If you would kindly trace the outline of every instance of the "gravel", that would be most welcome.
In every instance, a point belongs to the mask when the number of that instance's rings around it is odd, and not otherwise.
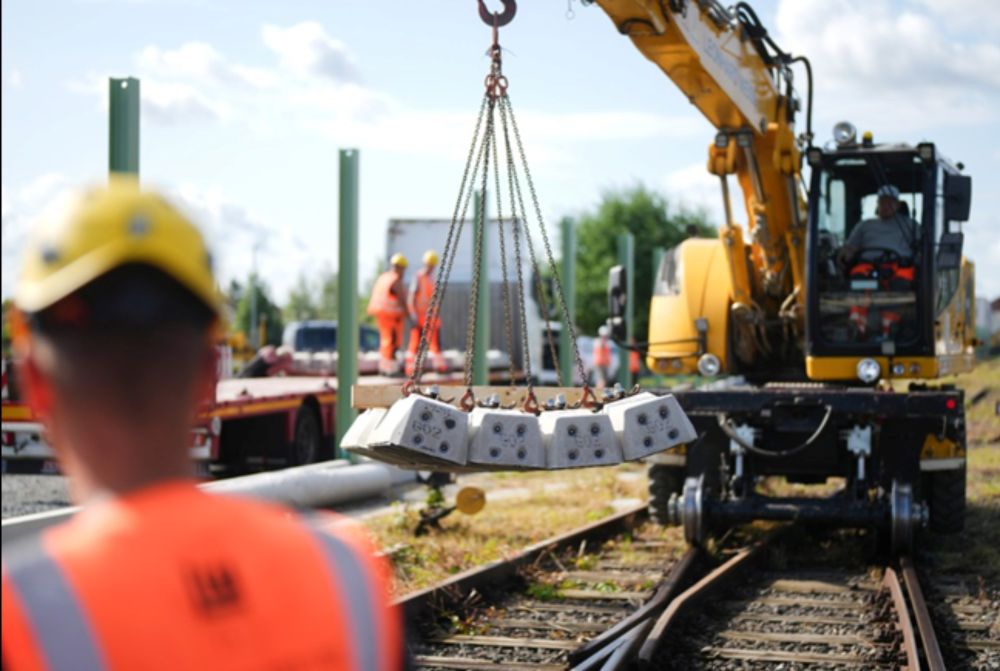
[[[2,518],[6,519],[10,517],[55,509],[71,505],[66,477],[58,475],[40,475],[2,474]]]

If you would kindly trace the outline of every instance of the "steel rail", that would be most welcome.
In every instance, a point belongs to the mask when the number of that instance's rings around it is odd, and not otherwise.
[[[933,671],[944,671],[946,668],[934,628],[930,616],[929,610],[920,585],[918,576],[912,559],[908,556],[902,556],[899,561],[902,577],[917,626],[928,670]]]
[[[675,625],[698,603],[724,585],[735,575],[758,557],[761,549],[774,539],[776,535],[772,534],[739,551],[723,564],[713,570],[670,602],[641,646],[636,660],[641,668],[654,668],[653,659]]]
[[[899,575],[893,567],[886,567],[883,579],[883,587],[890,593],[898,618],[898,623],[903,636],[903,646],[907,661],[907,670],[912,671],[920,671],[919,652],[917,640],[909,614]]]

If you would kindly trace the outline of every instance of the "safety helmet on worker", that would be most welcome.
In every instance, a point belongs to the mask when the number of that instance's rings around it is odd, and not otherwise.
[[[394,267],[404,268],[404,269],[408,267],[408,262],[405,256],[401,253],[394,253],[390,259],[390,265]]]
[[[435,266],[438,264],[439,260],[438,254],[433,250],[427,250],[423,256],[423,264],[430,266]]]
[[[212,258],[200,232],[185,216],[156,193],[142,190],[134,177],[117,175],[111,177],[107,186],[92,189],[73,199],[69,206],[50,213],[36,229],[27,247],[24,262],[14,296],[15,306],[23,313],[36,313],[52,306],[97,279],[120,267],[130,264],[143,264],[157,269],[186,289],[218,317],[222,311],[222,299],[214,279]]]

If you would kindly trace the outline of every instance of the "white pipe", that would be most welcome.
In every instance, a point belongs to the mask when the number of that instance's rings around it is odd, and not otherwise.
[[[279,503],[300,508],[311,508],[335,505],[365,499],[387,492],[392,486],[416,480],[417,473],[370,461],[354,465],[345,460],[336,460],[321,463],[200,484],[202,489],[211,493],[250,497]],[[20,537],[37,533],[43,529],[67,520],[80,510],[79,505],[50,511],[14,517],[2,521],[2,542],[5,544]]]

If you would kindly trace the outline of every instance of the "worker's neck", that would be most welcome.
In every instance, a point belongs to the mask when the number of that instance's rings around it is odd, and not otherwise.
[[[123,496],[164,482],[192,478],[193,471],[185,440],[168,443],[148,436],[141,438],[116,440],[102,443],[69,441],[61,452],[65,469],[70,478],[72,497],[78,504],[85,504],[106,498]]]

